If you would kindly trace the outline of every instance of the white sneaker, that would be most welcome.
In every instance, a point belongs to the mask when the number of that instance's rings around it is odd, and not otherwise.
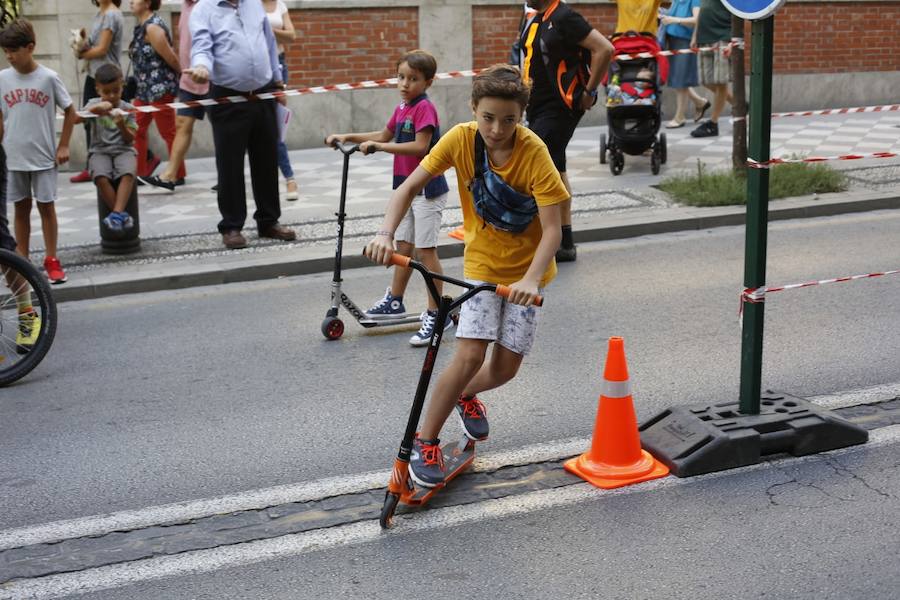
[[[434,330],[437,315],[437,311],[429,311],[422,312],[421,319],[422,324],[418,332],[411,337],[409,342],[412,346],[419,347],[426,346],[430,343]],[[445,331],[454,325],[452,318],[448,315],[444,328]]]

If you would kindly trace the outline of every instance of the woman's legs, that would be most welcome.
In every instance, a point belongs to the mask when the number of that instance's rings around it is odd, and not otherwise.
[[[285,180],[291,180],[294,178],[294,174],[288,153],[286,143],[279,141],[277,150],[278,164],[280,170]]]
[[[94,78],[88,75],[85,78],[83,90],[83,102],[82,106],[86,105],[91,99],[98,97]],[[90,150],[91,142],[91,130],[89,122],[85,121],[84,125],[86,144],[88,151]],[[84,167],[87,168],[87,163]]]
[[[153,119],[160,134],[166,143],[170,162],[172,161],[173,153],[173,147],[176,137],[176,118],[174,110],[166,110],[155,113],[152,113]],[[176,179],[181,179],[185,177],[186,172],[183,160],[181,160],[176,172]],[[159,99],[159,102],[170,103],[174,101],[175,97],[170,94]]]
[[[176,131],[174,141],[170,149],[169,160],[165,170],[160,176],[161,179],[167,181],[174,181],[179,178],[178,173],[184,171],[184,159],[192,141],[192,136],[195,118],[191,116],[186,116],[178,115],[175,119],[175,127]]]
[[[137,175],[142,176],[149,175],[148,170],[148,158],[147,154],[148,142],[148,134],[150,123],[152,122],[154,113],[139,112],[135,114],[136,123],[138,128],[135,134],[134,145],[137,155]],[[142,106],[150,104],[139,99],[135,98],[132,103],[136,106]]]
[[[670,125],[681,125],[685,120],[684,110],[688,94],[686,88],[673,88],[676,93],[676,110]]]
[[[278,163],[282,174],[286,181],[287,187],[287,191],[286,200],[295,200],[298,198],[297,187],[287,148],[286,143],[279,141],[278,148]],[[286,65],[285,53],[281,53],[278,57],[282,75],[282,82],[286,84],[288,80],[288,71]]]
[[[82,95],[82,106],[87,103],[90,99],[97,97],[95,81],[89,74],[85,78]],[[91,180],[87,165],[86,163],[83,170],[70,177],[70,182],[75,183],[88,182]],[[89,121],[85,121],[84,125],[86,144],[86,155],[90,152],[91,138],[91,129]]]

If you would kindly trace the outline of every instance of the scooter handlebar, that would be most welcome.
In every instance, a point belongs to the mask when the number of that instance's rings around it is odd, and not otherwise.
[[[500,284],[496,288],[496,294],[504,298],[509,298],[511,290],[508,286]],[[536,295],[533,304],[539,307],[543,305],[543,297],[539,295]]]
[[[411,257],[396,253],[391,254],[391,263],[393,266],[404,267],[409,267],[412,260]]]
[[[427,276],[435,276],[428,271],[421,263],[416,262],[410,257],[395,252],[391,254],[390,262],[392,266],[403,267],[411,267],[421,271]],[[508,286],[500,284],[495,286],[495,293],[504,298],[510,298],[511,290]],[[532,303],[536,306],[543,306],[543,296],[537,295]],[[456,281],[451,278],[443,278],[446,280],[461,285],[472,287],[472,285],[460,281]],[[365,249],[362,253],[365,254]]]
[[[359,144],[344,143],[337,140],[332,140],[331,146],[335,149],[340,150],[343,154],[348,155],[355,153],[359,150]]]

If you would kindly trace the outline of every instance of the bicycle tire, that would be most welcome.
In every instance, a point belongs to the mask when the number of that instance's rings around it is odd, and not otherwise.
[[[20,379],[37,367],[49,351],[56,333],[57,321],[57,310],[48,281],[44,277],[28,260],[10,251],[0,249],[0,358],[0,387],[8,385]],[[40,326],[38,336],[30,350],[24,353],[19,351],[16,335],[19,329],[19,319],[16,296],[10,282],[15,281],[16,290],[22,289],[22,279],[26,282],[31,291],[32,307],[40,318]],[[9,272],[15,273],[19,278],[10,277]]]

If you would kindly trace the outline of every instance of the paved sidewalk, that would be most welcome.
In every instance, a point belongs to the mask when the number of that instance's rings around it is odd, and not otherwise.
[[[262,265],[278,270],[281,263],[305,263],[285,270],[292,273],[327,270],[333,255],[336,210],[340,191],[341,154],[325,147],[290,152],[301,192],[298,202],[282,201],[282,222],[297,229],[300,240],[293,244],[256,239],[251,219],[247,225],[251,247],[242,251],[225,251],[215,228],[219,217],[213,185],[217,179],[213,158],[188,160],[187,184],[173,193],[145,186],[139,188],[142,252],[127,257],[102,255],[99,246],[96,191],[91,184],[70,184],[67,173],[61,174],[58,210],[60,226],[60,257],[70,274],[70,282],[55,288],[62,299],[223,281],[222,269],[250,276],[243,264],[263,277]],[[728,122],[723,119],[719,138],[690,138],[691,125],[667,131],[669,160],[658,177],[651,174],[648,156],[627,156],[623,175],[612,177],[607,165],[599,165],[599,137],[606,127],[579,128],[569,146],[569,174],[574,193],[575,227],[582,241],[739,222],[745,208],[697,209],[674,206],[668,196],[653,187],[668,174],[696,170],[700,159],[707,170],[730,167],[732,141]],[[846,115],[773,119],[772,156],[845,154],[884,151],[900,152],[900,113],[865,113]],[[773,219],[795,214],[805,205],[818,205],[828,213],[900,206],[900,161],[894,158],[829,163],[847,171],[852,186],[848,193],[824,203],[816,199],[772,202]],[[356,249],[377,228],[391,189],[391,155],[352,156],[348,194],[347,255],[356,255]],[[450,172],[452,198],[443,218],[448,231],[461,222],[454,172]],[[38,263],[43,245],[35,210],[32,245]],[[459,254],[450,237],[441,255]],[[150,284],[144,269],[165,281]],[[253,214],[252,192],[248,189],[249,214]],[[117,282],[111,288],[98,282]],[[781,208],[786,210],[781,217],[774,212]]]

